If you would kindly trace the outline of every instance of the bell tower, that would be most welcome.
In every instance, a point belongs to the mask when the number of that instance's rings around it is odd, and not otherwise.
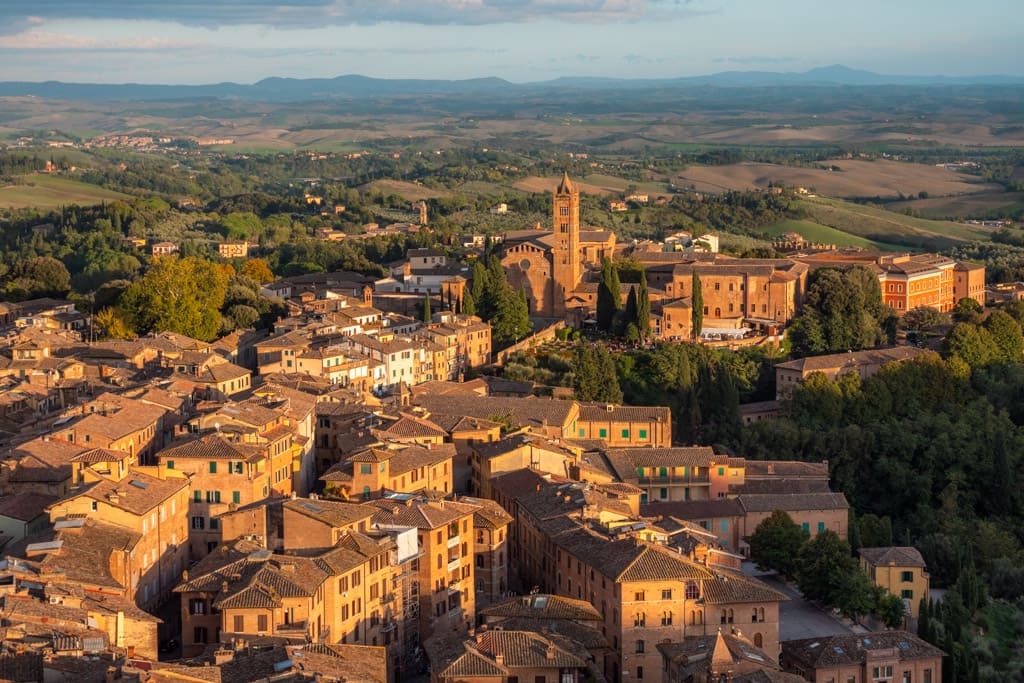
[[[553,311],[556,316],[564,316],[566,312],[566,301],[575,289],[581,278],[580,256],[579,193],[570,180],[568,174],[564,173],[562,179],[554,193],[552,214],[554,244],[552,249]]]

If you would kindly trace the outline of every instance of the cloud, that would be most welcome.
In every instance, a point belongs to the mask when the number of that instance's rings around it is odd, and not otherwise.
[[[264,25],[279,28],[306,28],[327,25],[365,25],[392,22],[403,22],[429,25],[518,23],[549,19],[600,23],[686,15],[693,13],[690,8],[691,0],[166,0],[142,3],[136,0],[3,0],[0,5],[0,32],[9,34],[21,32],[43,21],[78,20],[156,20],[196,26]]]
[[[782,56],[741,56],[737,57],[719,57],[712,60],[713,63],[718,64],[728,63],[739,64],[775,64],[793,62],[798,60],[794,57]]]
[[[110,40],[112,39],[31,30],[14,35],[0,35],[0,49],[9,50],[152,50],[185,49],[199,47],[201,43],[156,37],[140,37]]]

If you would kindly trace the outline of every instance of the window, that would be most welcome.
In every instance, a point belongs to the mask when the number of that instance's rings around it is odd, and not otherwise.
[[[729,527],[729,523],[727,519],[724,519],[720,520],[720,531],[723,532],[727,532]]]
[[[169,469],[173,470],[174,468],[174,461],[172,460],[168,460],[167,462],[166,460],[166,465],[167,469]]]
[[[360,474],[367,475],[372,474],[372,465],[369,463],[361,463],[360,466]]]
[[[233,617],[233,631],[236,633],[243,633],[245,629],[244,628],[244,615],[237,615]]]
[[[645,627],[646,621],[646,615],[642,612],[638,612],[634,617],[634,627]]]
[[[216,491],[206,491],[206,503],[220,503],[220,490]]]
[[[264,632],[268,630],[268,620],[267,615],[262,614],[257,616],[257,631]]]
[[[192,529],[201,530],[205,528],[205,518],[201,516],[193,516],[191,524]]]
[[[193,633],[193,644],[206,644],[208,637],[207,627],[195,627]]]
[[[216,474],[217,472],[217,463],[213,461],[209,462],[209,473],[212,474]]]
[[[699,598],[699,586],[697,582],[690,580],[692,581],[687,581],[685,589],[685,599],[695,599]]]
[[[210,522],[209,526],[210,530],[218,530],[219,528],[219,519],[214,518],[210,518]]]
[[[644,601],[645,599],[645,592],[643,591],[637,591],[634,595],[634,600],[637,601]]]
[[[641,639],[636,641],[635,652],[638,653],[645,653],[645,641]]]
[[[664,488],[660,488],[660,498],[664,500],[668,498],[668,489],[663,487]]]
[[[599,430],[599,437],[602,438],[606,438],[607,436],[607,430],[603,428]]]
[[[204,615],[207,613],[206,606],[207,608],[206,601],[202,599],[192,598],[189,603],[191,615]]]
[[[627,439],[629,438],[630,434],[630,430],[628,429],[622,429],[621,432],[621,437]]]
[[[725,468],[723,467],[719,467],[718,470],[718,476],[725,476]]]
[[[913,594],[913,590],[909,589],[901,590],[901,598],[909,600],[912,600],[914,596]]]
[[[902,571],[901,574],[901,581],[904,582],[911,583],[914,579],[914,575],[913,571]]]
[[[819,533],[821,533],[825,531],[825,522],[821,521],[819,521],[817,527],[818,534]]]
[[[646,439],[647,437],[647,430],[645,429],[640,429],[639,432],[639,438],[642,439]]]
[[[931,669],[925,669],[922,673],[922,683],[932,683],[932,674]]]
[[[91,501],[91,511],[96,511],[98,510],[98,506],[97,501]]]
[[[638,665],[637,670],[636,677],[639,681],[643,679],[643,667]]]
[[[663,589],[661,592],[661,596],[662,600],[672,600],[672,589]]]
[[[579,431],[579,436],[580,438],[584,438],[586,434],[585,433],[585,428],[580,428]]]
[[[912,671],[904,671],[902,675],[902,683],[912,683]]]
[[[239,504],[241,498],[240,491],[233,491],[232,494],[232,502],[236,504]]]
[[[202,491],[200,490],[195,490],[194,493],[194,502],[199,503],[201,503],[203,498],[202,495]]]
[[[673,614],[670,610],[663,613],[661,620],[661,626],[671,626],[673,623]]]
[[[872,668],[872,678],[876,680],[888,679],[892,679],[892,665],[888,666],[876,666]]]
[[[803,522],[802,525],[802,529],[805,534],[809,534],[809,523],[807,522]]]

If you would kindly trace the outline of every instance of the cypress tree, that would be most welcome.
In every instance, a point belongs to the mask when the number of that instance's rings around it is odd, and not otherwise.
[[[473,293],[471,289],[467,288],[464,293],[460,303],[461,314],[466,315],[476,315],[476,308],[475,301],[473,297]]]
[[[609,258],[605,257],[602,261],[600,278],[597,295],[597,327],[603,331],[610,331],[613,327],[615,316],[619,309],[621,290],[617,272]]]
[[[640,331],[641,340],[646,340],[650,334],[651,328],[650,316],[651,312],[649,293],[647,283],[646,272],[641,270],[640,286],[637,299],[637,325]]]
[[[423,321],[426,325],[431,322],[432,315],[431,312],[431,304],[430,297],[429,293],[426,293],[424,298],[423,309]]]
[[[703,307],[702,286],[698,272],[694,270],[692,276],[692,292],[691,301],[692,305],[691,320],[692,324],[693,336],[695,340],[700,338],[703,324]]]
[[[639,331],[638,320],[638,303],[636,287],[631,285],[627,299],[626,305],[623,311],[622,320],[622,326],[624,329],[629,327],[629,325],[635,325]]]

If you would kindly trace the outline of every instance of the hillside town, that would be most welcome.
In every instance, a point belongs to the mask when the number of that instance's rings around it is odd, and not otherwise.
[[[590,400],[492,372],[501,362],[489,322],[463,311],[474,269],[434,248],[415,248],[380,279],[349,272],[313,273],[267,281],[261,289],[286,305],[270,329],[241,329],[209,342],[166,330],[126,339],[96,339],[90,317],[65,300],[41,299],[2,304],[0,503],[1,678],[16,681],[348,681],[388,683],[422,675],[437,683],[532,680],[536,683],[881,681],[940,682],[945,653],[916,635],[920,600],[929,596],[928,571],[913,547],[860,548],[862,572],[876,590],[899,599],[895,629],[838,617],[750,562],[752,536],[781,514],[806,538],[849,539],[851,510],[845,495],[831,487],[829,462],[754,458],[680,437],[672,408]],[[860,264],[876,274],[886,303],[901,314],[924,304],[946,313],[964,298],[984,303],[984,268],[933,255],[891,256],[831,250],[783,258],[740,258],[646,242],[627,246],[644,271],[650,318],[644,343],[773,344],[804,306],[808,274],[825,266]],[[566,174],[553,195],[552,226],[506,233],[498,240],[501,266],[523,297],[538,334],[511,341],[527,349],[552,326],[591,327],[598,316],[601,263],[624,251],[613,233],[581,227],[578,191]],[[907,346],[813,357],[776,364],[776,400],[743,408],[745,421],[773,420],[804,381],[853,373],[863,377],[930,352]],[[168,245],[155,244],[153,258],[177,258]],[[624,284],[618,305],[637,295]]]

